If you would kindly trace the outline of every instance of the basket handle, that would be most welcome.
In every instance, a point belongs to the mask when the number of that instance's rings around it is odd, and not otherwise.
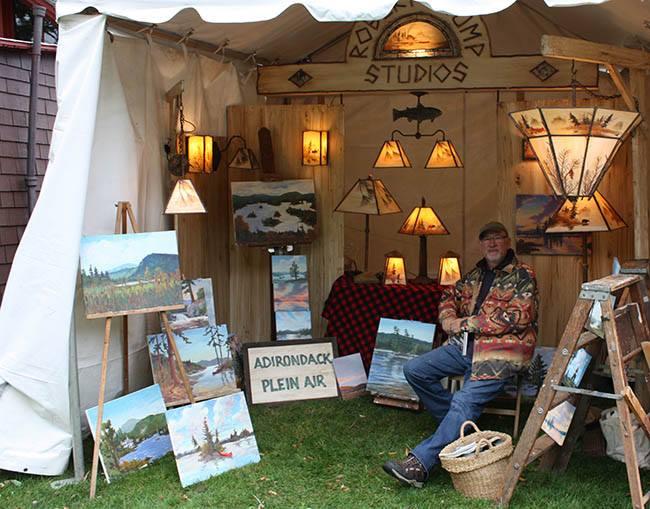
[[[494,447],[491,440],[489,440],[485,438],[481,438],[478,442],[476,447],[475,456],[478,456],[480,453],[482,444],[487,444],[489,449],[491,449]]]
[[[469,420],[467,420],[461,425],[460,432],[461,438],[465,438],[465,428],[467,425],[471,425],[477,433],[481,431],[479,429],[473,421]]]

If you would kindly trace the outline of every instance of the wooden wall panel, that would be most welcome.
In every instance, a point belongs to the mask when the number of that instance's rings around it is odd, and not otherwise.
[[[206,214],[177,215],[176,228],[178,237],[181,272],[186,279],[208,277],[212,278],[217,321],[229,324],[229,293],[230,289],[229,274],[229,250],[228,246],[230,214],[228,204],[228,177],[226,164],[222,160],[218,169],[211,174],[186,174],[192,181],[207,211]],[[225,143],[225,138],[217,138],[222,147]]]
[[[498,198],[500,220],[515,234],[515,194],[550,194],[551,190],[544,178],[536,162],[521,160],[522,141],[507,113],[513,111],[539,106],[567,106],[567,100],[538,100],[534,101],[502,102],[498,108],[497,134],[498,156]],[[582,269],[581,258],[576,256],[539,256],[521,255],[520,259],[533,267],[536,272],[540,295],[539,345],[556,346],[565,327],[577,297],[582,279]],[[630,227],[618,231],[592,234],[593,246],[590,262],[590,280],[610,274],[614,255],[622,261],[633,257],[633,233]],[[633,212],[631,198],[631,171],[628,167],[629,142],[622,149],[601,184],[599,189],[630,226]],[[593,101],[584,101],[578,105],[595,105]],[[613,106],[612,102],[602,102],[607,106]]]
[[[318,219],[318,237],[312,244],[296,246],[295,253],[307,255],[313,332],[315,337],[323,336],[324,328],[320,314],[332,283],[343,271],[343,215],[331,213],[343,194],[343,177],[344,167],[343,152],[344,118],[342,106],[307,105],[303,106],[232,106],[228,108],[228,136],[239,134],[247,140],[247,145],[259,154],[258,129],[266,126],[271,132],[275,156],[276,171],[283,179],[304,178],[314,178]],[[271,338],[271,311],[270,256],[264,248],[239,247],[234,243],[232,214],[229,209],[230,293],[230,327],[246,342],[267,341]],[[330,165],[326,167],[303,167],[301,163],[302,146],[302,131],[308,129],[330,130]],[[259,172],[231,169],[229,175],[230,181],[259,180]],[[235,141],[227,158],[232,157],[237,147]]]

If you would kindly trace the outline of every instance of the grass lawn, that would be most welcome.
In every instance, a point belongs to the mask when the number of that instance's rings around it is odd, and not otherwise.
[[[48,485],[53,478],[22,475],[0,470],[0,508],[130,508],[179,507],[215,508],[419,508],[494,507],[490,502],[466,499],[454,491],[447,472],[436,472],[423,490],[403,487],[383,472],[380,465],[389,458],[402,457],[406,448],[413,446],[433,430],[433,421],[425,412],[417,413],[374,405],[368,396],[354,400],[327,400],[293,403],[280,406],[259,406],[252,408],[251,415],[262,459],[260,463],[226,473],[185,489],[180,486],[173,457],[169,455],[147,469],[130,474],[108,486],[100,475],[96,500],[88,501],[89,481],[55,490]],[[610,508],[631,507],[625,465],[606,458],[593,459],[576,452],[566,474],[561,476],[537,471],[532,467],[524,471],[525,481],[520,481],[511,504],[512,508]],[[487,416],[479,421],[479,427],[511,432],[511,418]],[[92,443],[87,441],[86,458],[90,459]],[[650,477],[646,474],[644,479],[646,487]]]

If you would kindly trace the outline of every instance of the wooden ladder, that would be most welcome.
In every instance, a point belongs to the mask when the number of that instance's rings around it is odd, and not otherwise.
[[[592,397],[615,399],[619,416],[624,445],[625,460],[633,508],[643,509],[650,498],[650,493],[643,493],[634,441],[631,417],[632,411],[650,438],[650,419],[629,385],[626,372],[629,363],[644,352],[641,343],[650,339],[650,301],[645,282],[639,275],[612,275],[604,278],[584,283],[548,372],[506,471],[500,503],[506,507],[512,498],[516,485],[525,467],[537,459],[542,458],[542,466],[559,470],[566,468],[578,438],[582,431]],[[594,356],[584,377],[588,383],[599,352],[606,345],[608,364],[611,370],[614,390],[613,394],[580,388],[566,387],[559,384],[573,353],[583,347]],[[575,403],[576,409],[562,447],[557,446],[554,440],[545,433],[539,434],[548,411],[569,400]],[[590,314],[594,305],[600,305],[602,321],[602,336],[586,329],[590,319]]]

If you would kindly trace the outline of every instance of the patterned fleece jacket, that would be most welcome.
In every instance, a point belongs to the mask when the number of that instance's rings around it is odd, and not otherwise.
[[[439,307],[439,321],[445,331],[449,330],[456,320],[460,330],[475,334],[472,364],[472,379],[499,379],[506,378],[523,369],[527,368],[533,355],[536,341],[538,297],[535,275],[531,267],[518,261],[513,252],[508,254],[511,261],[501,268],[496,268],[494,281],[477,313],[472,315],[487,266],[484,258],[478,262],[475,268],[458,281],[455,286],[449,286],[443,292]],[[449,343],[461,343],[462,333],[450,335]]]

